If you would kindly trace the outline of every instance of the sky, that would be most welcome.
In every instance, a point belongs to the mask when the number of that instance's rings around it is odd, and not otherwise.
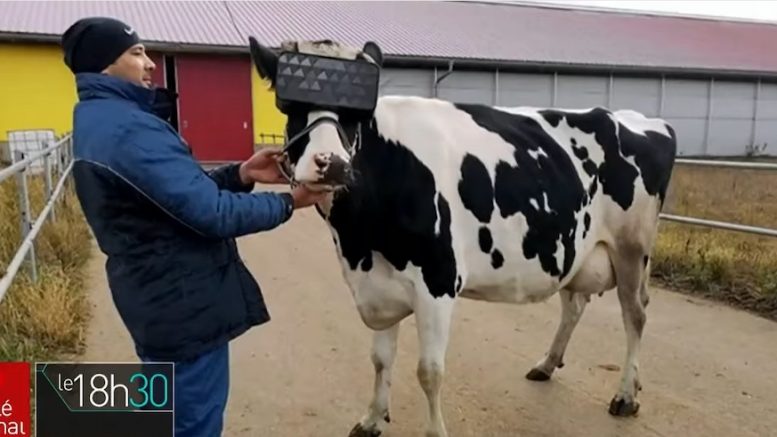
[[[581,5],[601,7],[653,11],[670,12],[697,15],[753,19],[764,21],[777,22],[777,1],[772,0],[750,1],[743,0],[735,1],[709,0],[676,1],[660,0],[521,0],[525,2],[552,3],[571,5]]]

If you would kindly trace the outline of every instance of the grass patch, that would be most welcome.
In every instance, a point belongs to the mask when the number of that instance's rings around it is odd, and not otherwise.
[[[652,275],[659,283],[674,289],[726,302],[777,321],[777,238],[764,237],[742,233],[666,222],[662,222],[653,258]],[[674,214],[772,228],[777,228],[777,172],[697,167],[677,165],[670,186],[665,212]]]
[[[90,254],[91,236],[70,182],[64,188],[55,206],[56,220],[47,219],[36,239],[35,247],[38,270],[38,282],[33,282],[25,262],[0,305],[0,361],[35,361],[56,360],[69,355],[82,353],[84,336],[89,309],[84,288],[85,276],[85,266]],[[12,178],[0,183],[0,272],[4,273],[21,242],[21,233],[19,221],[19,202],[16,178]],[[39,215],[45,203],[43,179],[38,176],[29,176],[28,183],[33,220]]]

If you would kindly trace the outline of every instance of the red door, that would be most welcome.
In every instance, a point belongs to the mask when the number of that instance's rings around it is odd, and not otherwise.
[[[193,150],[195,158],[201,161],[234,161],[248,158],[253,150],[252,101],[250,60],[246,57],[181,54],[176,56],[177,90],[179,94],[179,126],[181,134]]]

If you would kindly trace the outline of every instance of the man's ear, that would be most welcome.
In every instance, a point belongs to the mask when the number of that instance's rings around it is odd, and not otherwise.
[[[382,66],[383,62],[383,56],[382,51],[376,43],[372,41],[369,41],[364,44],[362,51],[366,54],[370,56],[378,66]]]
[[[273,88],[275,86],[276,78],[276,73],[278,62],[278,55],[268,48],[260,44],[253,36],[249,36],[249,43],[251,56],[258,73],[262,79],[270,81]]]

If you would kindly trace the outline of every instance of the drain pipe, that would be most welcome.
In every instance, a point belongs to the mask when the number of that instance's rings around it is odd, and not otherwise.
[[[448,70],[440,76],[439,77],[435,79],[434,90],[434,97],[436,98],[438,95],[438,89],[439,83],[451,74],[453,70],[454,62],[453,60],[450,60],[448,66]],[[435,68],[435,72],[436,74],[436,70]]]

